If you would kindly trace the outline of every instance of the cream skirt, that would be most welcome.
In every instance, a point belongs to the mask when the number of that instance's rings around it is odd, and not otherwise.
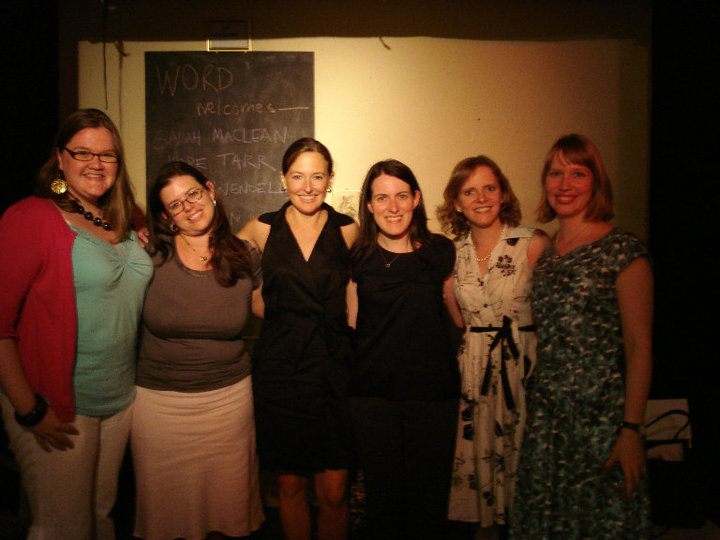
[[[246,536],[259,528],[264,518],[261,500],[256,449],[251,376],[235,384],[213,391],[194,393],[152,390],[138,386],[131,433],[131,445],[137,489],[135,536],[148,540],[182,538],[189,540],[202,540],[210,531],[217,531],[229,536]]]

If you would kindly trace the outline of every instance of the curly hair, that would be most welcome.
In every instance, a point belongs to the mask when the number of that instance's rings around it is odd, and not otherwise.
[[[445,232],[453,234],[456,239],[464,236],[470,229],[470,223],[463,213],[456,210],[456,204],[462,186],[477,168],[484,166],[490,168],[498,182],[502,195],[502,203],[499,218],[502,223],[514,226],[519,225],[521,218],[520,203],[513,191],[509,181],[496,163],[487,156],[481,155],[464,159],[455,166],[443,193],[444,202],[436,209],[436,214]]]

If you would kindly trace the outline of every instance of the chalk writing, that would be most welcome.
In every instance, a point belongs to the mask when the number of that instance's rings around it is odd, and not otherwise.
[[[302,136],[314,136],[314,90],[313,53],[293,52],[210,53],[197,51],[179,52],[150,52],[145,52],[146,140],[146,179],[150,185],[161,166],[169,161],[180,160],[195,166],[217,185],[217,191],[234,225],[240,226],[259,213],[277,209],[288,198],[281,188],[279,169],[283,154],[290,143]]]
[[[218,183],[216,186],[217,191],[223,196],[234,195],[261,194],[283,194],[279,180],[277,182],[263,181],[255,183],[247,182],[234,182]]]
[[[261,103],[225,103],[222,99],[218,98],[217,100],[205,102],[197,102],[195,108],[197,116],[213,115],[226,116],[235,116],[243,114],[254,113],[260,114],[267,111],[267,107]]]
[[[256,143],[286,144],[288,135],[288,127],[283,127],[278,129],[257,128],[253,129],[242,128],[238,128],[230,130],[218,128],[213,128],[212,141],[222,144],[240,143],[247,144]]]
[[[228,68],[208,64],[199,69],[190,64],[183,64],[171,69],[162,70],[156,65],[157,86],[161,95],[166,95],[175,96],[179,86],[186,91],[211,91],[218,93],[230,87],[233,82],[233,74]]]
[[[151,143],[153,151],[161,152],[170,147],[177,147],[183,145],[192,145],[201,146],[202,142],[201,130],[197,129],[189,131],[182,130],[160,131],[156,131]]]
[[[199,169],[204,170],[210,170],[207,157],[203,156],[196,156],[187,154],[183,155],[179,154],[167,154],[165,162],[176,161],[183,161]]]
[[[220,158],[222,167],[227,167],[231,166],[240,169],[252,168],[258,169],[265,167],[275,172],[275,167],[266,161],[266,157],[263,155],[241,154],[233,152],[228,152],[226,153],[219,154],[215,157]]]

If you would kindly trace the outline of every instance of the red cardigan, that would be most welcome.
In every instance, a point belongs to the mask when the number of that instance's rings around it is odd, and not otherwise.
[[[72,377],[76,354],[77,318],[71,253],[76,234],[69,228],[61,213],[49,199],[29,197],[10,207],[0,219],[0,252],[3,258],[0,286],[0,338],[14,338],[25,374],[33,390],[47,398],[61,421],[71,421],[75,414],[75,407]]]

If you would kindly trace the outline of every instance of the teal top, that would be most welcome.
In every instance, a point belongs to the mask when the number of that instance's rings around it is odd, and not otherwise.
[[[72,260],[77,309],[78,328],[76,361],[73,379],[77,415],[102,416],[118,412],[130,403],[134,395],[134,387],[137,337],[145,292],[153,273],[153,266],[149,257],[139,244],[135,232],[125,241],[114,246],[86,231],[70,226],[77,234],[72,250]]]

